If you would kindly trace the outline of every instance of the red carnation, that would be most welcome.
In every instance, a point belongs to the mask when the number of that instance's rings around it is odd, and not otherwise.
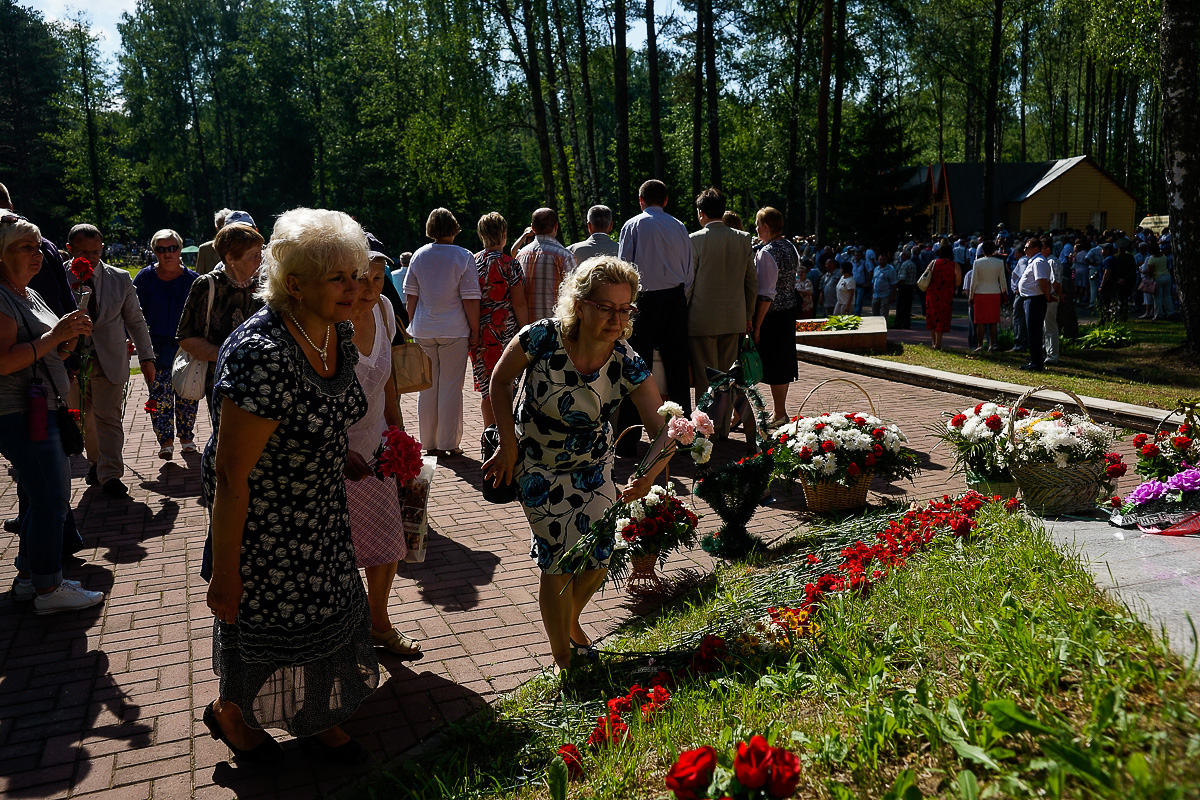
[[[884,450],[881,444],[875,443],[872,448],[872,453],[877,457],[883,455]]]
[[[967,418],[965,414],[959,413],[954,416],[950,421],[951,427],[961,427],[965,422]],[[879,429],[875,429],[878,431]]]
[[[1135,435],[1132,441],[1133,445],[1137,448],[1140,448],[1144,446],[1148,440],[1149,437],[1144,433],[1140,433]]]
[[[809,461],[812,457],[812,450],[806,446],[801,448],[798,454],[800,459],[804,461]]]
[[[716,751],[710,746],[703,746],[694,750],[686,751],[680,754],[676,762],[667,773],[665,780],[666,787],[674,793],[676,800],[700,800],[704,797],[717,765]]]
[[[157,412],[157,400],[151,399],[145,403],[144,409],[146,413],[151,414]]]
[[[1141,450],[1141,455],[1146,458],[1153,458],[1160,455],[1160,448],[1155,444],[1151,443],[1145,445]]]
[[[1182,423],[1178,428],[1178,433],[1182,434],[1186,434],[1190,433],[1191,429],[1190,424],[1186,423]]]
[[[999,431],[1003,426],[1003,421],[999,415],[994,414],[985,419],[985,426],[994,431]]]
[[[1112,508],[1119,509],[1123,504],[1122,499],[1118,496],[1113,496],[1109,502]]]
[[[978,416],[981,412],[984,405],[984,403],[979,403],[974,409],[974,414]]]
[[[581,754],[574,744],[565,744],[559,748],[557,752],[567,766],[569,779],[573,781],[582,779],[584,775],[582,764]]]
[[[886,433],[885,428],[881,427],[876,427],[872,432],[872,436],[877,439],[882,439]],[[958,415],[963,417],[965,420],[965,415]]]
[[[779,799],[791,797],[795,792],[799,781],[801,768],[800,762],[796,755],[783,748],[773,748],[771,756],[771,770],[766,789],[770,797]]]
[[[790,437],[785,432],[779,436],[779,443],[786,443]]]
[[[735,774],[738,781],[743,787],[750,789],[758,789],[764,786],[770,776],[772,750],[765,738],[759,735],[754,735],[748,743],[741,741],[738,745],[734,765]]]
[[[832,452],[837,448],[834,442],[828,440],[821,443],[821,448],[824,452],[828,453]]]
[[[857,477],[860,473],[860,469],[857,463],[851,462],[847,468],[847,473],[852,477]]]
[[[81,284],[93,278],[95,266],[87,259],[82,257],[77,257],[72,260],[69,268],[71,272],[75,277],[79,284]]]
[[[1009,498],[1005,503],[1005,510],[1011,512],[1017,512],[1020,508],[1020,503],[1018,499],[1014,497],[1015,498]]]
[[[874,452],[866,455],[864,462],[866,467],[873,467],[876,463],[877,458]]]
[[[814,431],[819,433],[827,426],[823,423],[816,423],[813,428]]]
[[[1172,439],[1172,446],[1179,451],[1186,451],[1192,445],[1192,440],[1186,436],[1177,436]]]
[[[1105,473],[1108,478],[1113,479],[1123,477],[1127,472],[1127,465],[1123,463],[1112,463],[1106,466]]]

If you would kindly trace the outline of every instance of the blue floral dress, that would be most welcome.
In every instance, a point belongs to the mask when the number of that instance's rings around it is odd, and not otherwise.
[[[517,431],[520,447],[517,470],[518,495],[532,530],[531,555],[544,573],[566,574],[573,564],[558,564],[560,558],[617,499],[612,476],[611,417],[620,402],[650,375],[645,363],[624,340],[617,341],[607,363],[592,375],[577,372],[563,345],[559,322],[546,318],[525,327],[518,334],[519,345],[530,360],[524,393],[517,414]],[[606,567],[612,550],[598,548],[588,556],[587,569]]]

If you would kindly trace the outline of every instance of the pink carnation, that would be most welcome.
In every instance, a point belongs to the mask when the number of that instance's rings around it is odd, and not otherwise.
[[[692,444],[695,437],[696,429],[692,422],[685,418],[681,417],[673,417],[668,423],[668,437],[677,441],[682,445],[687,446]]]
[[[712,420],[705,412],[695,409],[691,415],[691,421],[698,433],[708,436],[713,434],[715,430]]]

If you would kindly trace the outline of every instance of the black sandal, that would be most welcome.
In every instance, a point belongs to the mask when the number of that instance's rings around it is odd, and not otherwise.
[[[588,660],[594,661],[599,659],[599,652],[592,642],[585,645],[576,643],[573,639],[569,639],[572,649],[572,656],[584,658]]]
[[[354,766],[365,764],[371,760],[370,752],[357,739],[351,738],[340,746],[330,746],[313,735],[307,737],[299,737],[302,746],[308,749],[316,751],[327,762],[341,765]]]
[[[253,748],[246,750],[239,748],[232,743],[220,727],[212,702],[204,710],[202,720],[213,738],[222,742],[230,749],[235,759],[251,762],[262,763],[273,763],[282,759],[284,752],[279,742],[269,735],[263,742]]]

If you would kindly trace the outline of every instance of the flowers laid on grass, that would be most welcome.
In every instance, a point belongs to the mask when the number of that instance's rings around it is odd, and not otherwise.
[[[856,330],[862,325],[862,317],[855,315],[835,315],[823,320],[797,321],[795,325],[797,332],[811,332],[845,330]]]
[[[1132,442],[1138,454],[1138,462],[1135,468],[1136,472],[1146,478],[1163,480],[1200,462],[1200,441],[1196,437],[1196,431],[1192,423],[1185,422],[1172,431],[1161,430],[1152,436],[1142,432],[1133,437]]]
[[[913,476],[919,471],[917,454],[905,446],[908,440],[898,427],[869,414],[826,413],[819,416],[808,417],[798,416],[777,430],[774,445],[769,452],[775,457],[775,476],[795,479],[802,475],[812,482],[836,483],[848,485],[861,475],[868,473],[878,474],[890,480]]]
[[[580,780],[584,777],[581,754],[575,745],[570,743],[562,745],[556,752],[566,765],[569,779],[573,781]]]
[[[1022,419],[1016,426],[1013,445],[1009,453],[1009,467],[1027,464],[1053,464],[1060,467],[1097,460],[1104,457],[1117,438],[1112,428],[1094,422],[1085,415],[1066,412],[1060,406],[1043,414]]]
[[[967,473],[970,478],[984,480],[1011,481],[1007,463],[1008,441],[1007,428],[1011,411],[1010,407],[990,402],[985,402],[955,413],[936,432],[937,438],[952,448],[955,454],[954,471]],[[1029,413],[1024,409],[1017,409],[1018,420],[1026,417]]]
[[[694,800],[728,798],[743,800],[763,798],[780,800],[794,796],[801,774],[801,764],[796,755],[782,747],[773,747],[763,736],[755,735],[747,742],[739,742],[733,752],[719,755],[710,745],[682,752],[666,776],[665,783],[677,800]]]
[[[771,607],[765,614],[754,621],[747,630],[736,637],[731,645],[742,658],[752,659],[756,656],[785,656],[803,640],[816,637],[821,629],[814,618],[814,610],[807,608]]]
[[[395,476],[401,486],[407,484],[419,474],[423,464],[420,442],[395,426],[390,426],[383,434],[370,464],[377,477],[382,479]]]

